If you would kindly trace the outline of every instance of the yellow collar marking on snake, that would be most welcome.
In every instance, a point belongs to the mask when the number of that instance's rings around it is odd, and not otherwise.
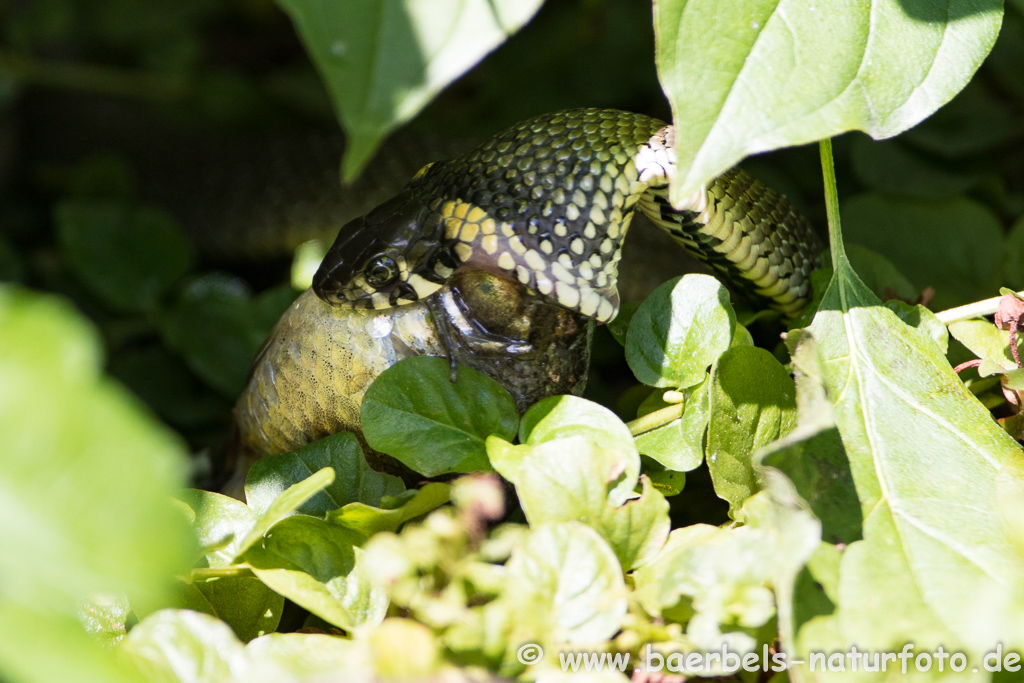
[[[386,308],[430,296],[460,267],[484,270],[515,280],[568,308],[607,323],[618,311],[617,274],[622,245],[636,207],[682,244],[749,292],[788,312],[800,306],[809,292],[807,277],[816,264],[815,238],[785,201],[739,171],[698,192],[685,207],[673,208],[667,201],[667,186],[675,170],[674,128],[647,116],[611,110],[583,109],[545,115],[515,125],[458,158],[425,166],[397,198],[343,228],[313,282],[317,295],[334,304]],[[768,223],[780,216],[790,222],[779,227]]]

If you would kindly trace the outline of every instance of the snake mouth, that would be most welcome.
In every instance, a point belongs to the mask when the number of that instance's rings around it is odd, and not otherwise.
[[[320,287],[316,292],[321,299],[334,306],[347,309],[360,308],[372,310],[381,310],[417,302],[439,290],[442,285],[425,279],[414,273],[405,272],[399,281],[384,288],[375,288],[368,284],[363,275],[357,275],[348,286]]]

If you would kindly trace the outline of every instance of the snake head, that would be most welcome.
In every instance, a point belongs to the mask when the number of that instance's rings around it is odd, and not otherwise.
[[[313,279],[312,289],[322,300],[337,306],[383,309],[414,302],[431,294],[441,287],[444,280],[437,276],[438,262],[446,260],[439,247],[438,225],[428,208],[407,190],[381,205],[366,215],[355,219],[343,226]]]

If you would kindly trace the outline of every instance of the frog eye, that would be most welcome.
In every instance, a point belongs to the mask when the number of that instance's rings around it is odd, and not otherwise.
[[[365,277],[366,281],[370,286],[378,289],[392,284],[399,277],[399,269],[394,259],[386,255],[382,254],[373,258],[367,265],[365,269]]]

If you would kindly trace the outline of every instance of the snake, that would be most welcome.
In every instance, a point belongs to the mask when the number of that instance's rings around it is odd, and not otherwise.
[[[811,293],[810,273],[820,266],[821,244],[809,222],[783,196],[736,168],[704,185],[678,207],[669,202],[668,190],[676,172],[676,127],[646,115],[610,109],[588,108],[548,113],[514,125],[461,155],[424,166],[398,194],[342,227],[314,277],[313,290],[323,300],[335,306],[378,310],[411,304],[433,295],[459,270],[480,270],[515,281],[566,308],[604,324],[619,313],[618,266],[629,225],[637,210],[750,299],[792,317],[804,307]]]

